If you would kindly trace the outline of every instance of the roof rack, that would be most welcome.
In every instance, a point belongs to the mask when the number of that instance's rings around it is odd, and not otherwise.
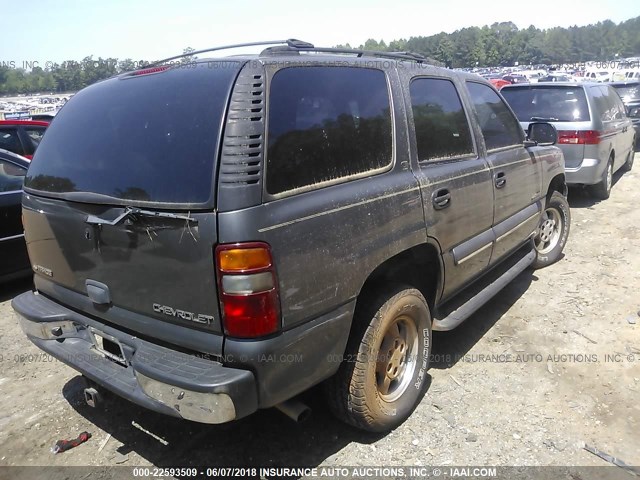
[[[297,51],[305,49],[313,49],[314,45],[310,43],[295,39],[288,39],[284,40],[264,41],[229,45],[198,50],[170,57],[152,63],[146,66],[151,67],[173,60],[208,52],[231,49],[246,47],[268,45],[285,45],[289,48],[295,49]]]
[[[310,44],[303,49],[290,45],[268,48],[262,51],[260,55],[267,55],[290,52],[298,52],[301,50],[322,53],[329,53],[350,54],[358,57],[367,56],[392,59],[409,60],[419,63],[423,63],[438,66],[444,65],[440,62],[415,52],[388,52],[356,49],[340,48],[315,47]]]
[[[269,45],[276,45],[276,47],[271,47],[264,50],[259,54],[263,56],[271,55],[281,53],[288,53],[305,51],[309,52],[341,54],[350,54],[359,57],[365,56],[401,60],[408,60],[438,66],[445,66],[440,62],[435,60],[414,52],[389,52],[366,50],[342,48],[316,47],[311,43],[295,39],[287,39],[285,40],[263,41],[229,45],[198,50],[166,58],[152,63],[146,66],[147,68],[157,66],[169,61],[209,52],[246,47]]]

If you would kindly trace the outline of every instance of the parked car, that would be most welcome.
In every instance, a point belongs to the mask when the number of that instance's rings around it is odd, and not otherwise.
[[[637,70],[633,70],[627,71],[625,73],[625,81],[640,81],[640,70],[635,69]]]
[[[0,149],[7,150],[29,159],[31,159],[41,140],[50,122],[26,120],[0,120]]]
[[[627,115],[632,121],[635,132],[635,136],[636,140],[635,145],[635,151],[640,151],[640,81],[634,81],[616,82],[611,84],[616,90],[620,96],[627,110]]]
[[[590,71],[585,73],[581,80],[587,82],[606,82],[610,81],[611,77],[611,73],[608,71]]]
[[[530,84],[531,83],[536,83],[540,80],[539,79],[547,75],[546,71],[544,70],[530,70],[525,71],[520,71],[519,74],[524,76],[525,77],[526,77]]]
[[[504,87],[501,92],[515,112],[524,129],[531,123],[543,119],[554,124],[558,130],[558,144],[564,153],[567,183],[575,185],[588,185],[594,196],[600,199],[609,198],[614,173],[619,169],[630,170],[633,164],[635,139],[635,134],[631,120],[627,117],[625,108],[619,96],[611,86],[591,83],[558,83],[548,84]]]
[[[27,159],[6,150],[0,149],[0,281],[5,281],[30,274],[31,270],[24,238],[21,216],[21,203],[23,182],[29,163]]]
[[[538,79],[538,83],[555,82],[568,82],[573,81],[570,75],[556,74],[548,74],[550,75],[543,76]]]
[[[503,79],[495,79],[491,78],[493,79],[489,79],[489,81],[496,89],[500,90],[503,86],[512,84],[508,81]]]
[[[559,259],[569,234],[570,219],[562,156],[552,124],[532,123],[528,139],[505,101],[489,83],[476,75],[431,66],[415,55],[314,48],[311,44],[293,40],[251,56],[196,60],[190,69],[157,65],[97,83],[75,94],[53,122],[30,167],[25,184],[24,221],[36,289],[12,300],[25,332],[36,345],[97,383],[84,392],[93,404],[101,387],[157,412],[205,423],[224,423],[274,405],[295,418],[306,409],[293,397],[323,381],[330,407],[340,419],[368,431],[386,431],[408,418],[426,390],[433,330],[452,330],[528,267],[544,267]]]
[[[503,75],[502,79],[509,82],[513,84],[530,83],[528,78],[527,77],[523,75],[513,74]]]
[[[43,121],[49,123],[55,118],[55,116],[56,112],[46,112],[48,113],[35,114],[31,115],[31,120],[36,121]]]

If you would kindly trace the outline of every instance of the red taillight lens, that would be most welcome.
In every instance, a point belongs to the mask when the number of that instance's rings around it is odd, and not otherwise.
[[[269,245],[262,242],[249,242],[245,243],[221,245],[216,247],[216,264],[224,330],[227,335],[239,338],[255,338],[275,333],[280,327],[280,314],[277,281]]]
[[[277,331],[279,327],[279,310],[277,306],[278,302],[276,289],[270,291],[246,295],[231,295],[222,293],[221,297],[223,305],[223,317],[225,332],[232,337],[247,338],[255,338],[271,334]]]
[[[595,145],[600,143],[600,139],[601,133],[595,130],[579,131],[575,130],[569,131],[558,131],[558,144],[574,144],[591,145]]]

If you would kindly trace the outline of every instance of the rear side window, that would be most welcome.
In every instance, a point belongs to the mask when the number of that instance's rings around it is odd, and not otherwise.
[[[425,78],[419,78],[412,81],[410,90],[416,137],[418,156],[419,160],[456,157],[470,155],[474,153],[468,122],[455,86],[451,81],[445,79]]]
[[[20,155],[26,155],[20,139],[18,132],[16,128],[0,128],[0,149],[7,150]]]
[[[594,108],[594,115],[598,115],[602,122],[607,122],[621,118],[621,113],[617,104],[610,92],[607,86],[599,85],[590,87],[590,92],[593,98]]]
[[[151,202],[185,210],[197,205],[210,204],[219,136],[231,87],[240,64],[226,60],[227,68],[213,68],[212,64],[196,64],[190,68],[176,68],[152,74],[119,77],[97,83],[79,92],[64,106],[43,136],[25,182],[25,188],[64,196],[72,191],[104,195],[133,203]]]
[[[529,122],[535,119],[542,119],[547,121],[570,122],[590,121],[590,116],[587,101],[583,88],[577,87],[531,86],[532,87],[502,88],[501,93],[514,111],[520,122]]]
[[[311,186],[318,186],[368,172],[383,169],[392,163],[392,129],[389,94],[385,74],[380,70],[344,67],[300,67],[283,69],[275,74],[271,83],[269,102],[267,170],[266,188],[270,194],[277,194]]]
[[[484,138],[487,151],[519,144],[523,144],[524,134],[519,124],[504,102],[495,91],[486,85],[472,82],[467,82],[468,89],[478,117],[478,121]]]
[[[626,116],[626,110],[624,106],[620,97],[614,88],[610,86],[601,86],[607,98],[607,100],[611,110],[611,117],[615,120],[619,120]]]
[[[25,133],[28,135],[34,146],[36,149],[45,133],[46,127],[40,126],[30,126],[24,128]]]

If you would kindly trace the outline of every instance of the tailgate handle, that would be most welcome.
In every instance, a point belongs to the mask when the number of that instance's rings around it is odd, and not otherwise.
[[[111,303],[110,292],[108,286],[102,283],[93,280],[87,279],[85,282],[85,284],[89,298],[91,299],[93,303],[102,305]]]

